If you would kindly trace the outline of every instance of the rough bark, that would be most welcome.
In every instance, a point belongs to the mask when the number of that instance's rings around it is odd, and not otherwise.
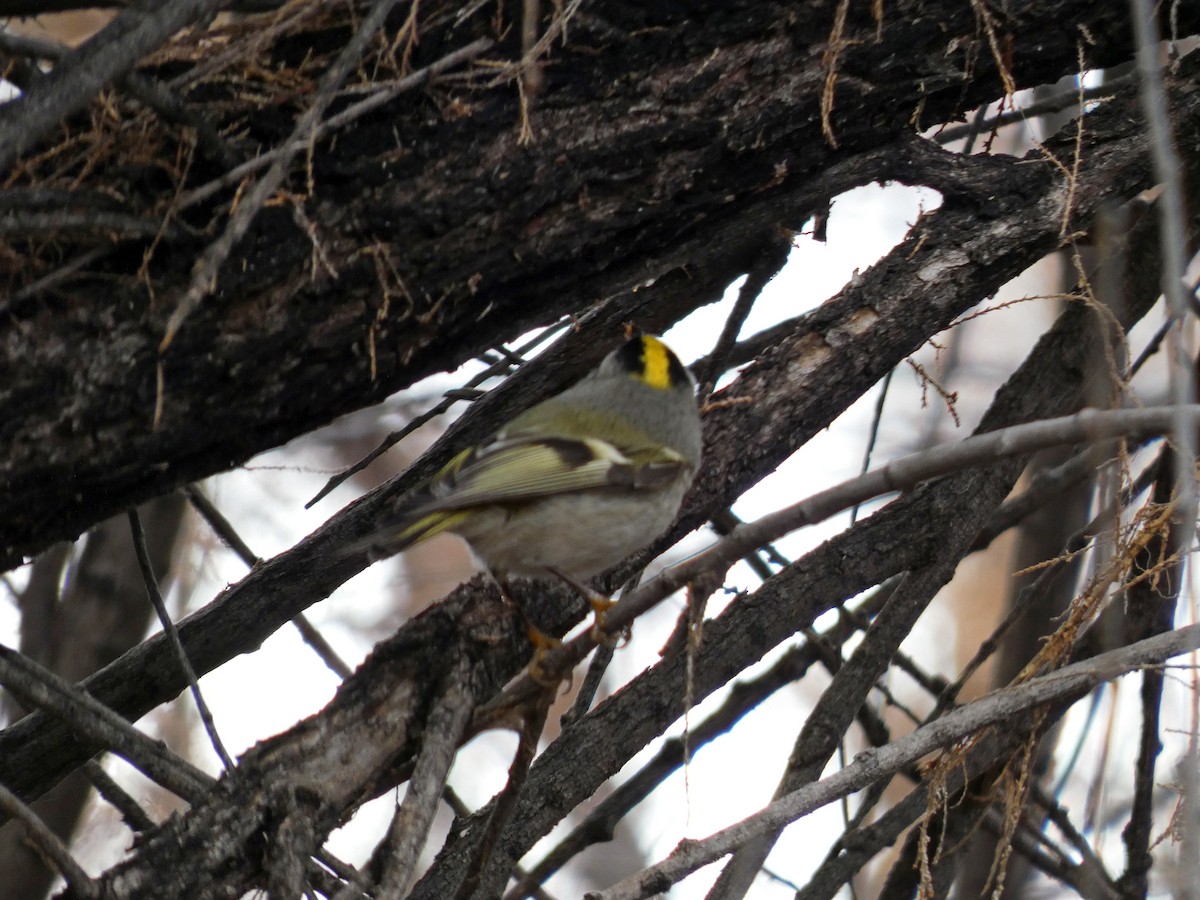
[[[1125,5],[1070,2],[1009,4],[732,2],[658,6],[595,0],[580,7],[545,55],[525,66],[483,66],[477,54],[311,143],[223,262],[197,307],[185,306],[197,262],[221,235],[254,179],[221,179],[231,167],[284,143],[359,21],[339,3],[198,24],[143,60],[110,67],[116,82],[97,95],[81,77],[72,117],[50,129],[30,119],[29,146],[4,175],[0,206],[0,559],[6,568],[140,502],[229,467],[538,326],[571,315],[577,324],[543,357],[486,397],[413,469],[344,510],[294,548],[262,563],[179,626],[191,664],[202,674],[247,651],[362,569],[367,560],[338,553],[433,467],[531,401],[565,385],[610,347],[625,319],[658,331],[709,301],[846,189],[880,179],[933,186],[946,200],[893,250],[822,306],[737,349],[726,363],[752,362],[705,413],[705,464],[677,525],[650,553],[720,513],[920,346],[1039,259],[1082,240],[1106,207],[1127,202],[1154,184],[1144,118],[1128,86],[1023,159],[942,151],[919,131],[966,116],[981,103],[1092,66],[1122,65],[1133,55]],[[328,834],[367,799],[409,778],[435,711],[456,723],[496,695],[530,656],[523,621],[478,582],[460,589],[383,643],[322,712],[250,751],[214,788],[150,835],[96,884],[105,896],[238,896],[253,889],[295,895]],[[1018,475],[1019,460],[923,486],[783,570],[708,623],[692,668],[679,648],[567,729],[538,757],[486,859],[472,859],[490,810],[461,819],[415,896],[443,898],[476,875],[480,894],[495,895],[520,857],[694,702],[715,691],[847,597],[933,562],[944,581]],[[351,79],[355,84],[420,72],[484,37],[488,62],[517,60],[520,4],[495,4],[456,23],[459,5],[428,0],[413,25],[402,3]],[[1078,408],[1098,344],[1109,341],[1087,306],[1073,304],[996,396],[984,429]],[[27,800],[42,795],[101,748],[70,725],[39,711],[0,732],[0,783]],[[154,637],[82,682],[91,696],[132,721],[185,688],[167,641]],[[0,106],[0,135],[65,91],[74,67],[99,57],[40,50],[55,74],[20,69],[25,98]],[[1158,295],[1157,248],[1149,221],[1137,224],[1115,320],[1128,327]],[[1185,60],[1170,77],[1171,121],[1180,148],[1200,146],[1196,60]],[[571,592],[530,588],[525,599],[544,631],[562,634],[586,608]],[[129,9],[106,42],[160,14]],[[1200,31],[1200,10],[1179,7],[1174,27]],[[539,30],[556,29],[557,5],[545,4]],[[860,702],[866,682],[825,702]],[[361,96],[345,92],[328,107],[334,116]],[[1191,198],[1200,166],[1186,159]]]
[[[8,566],[131,505],[247,459],[532,327],[615,297],[674,272],[689,276],[672,290],[704,300],[753,249],[765,229],[799,226],[841,189],[894,174],[878,163],[831,182],[821,176],[831,166],[886,147],[912,128],[950,120],[1005,91],[987,35],[1000,39],[1012,84],[1030,87],[1075,71],[1080,47],[1092,67],[1122,62],[1132,55],[1124,6],[1084,3],[1026,4],[984,26],[969,4],[901,3],[877,22],[853,8],[837,47],[829,47],[835,5],[755,2],[661,7],[595,2],[570,25],[570,39],[544,65],[545,86],[529,118],[535,140],[521,144],[519,92],[511,78],[494,87],[448,81],[408,94],[315,146],[310,167],[299,165],[283,202],[266,209],[220,271],[215,288],[160,356],[165,324],[188,283],[196,251],[222,229],[233,187],[189,208],[174,209],[173,198],[220,176],[221,166],[187,141],[191,133],[116,92],[116,124],[78,115],[50,140],[74,140],[74,153],[27,157],[7,174],[8,203],[38,209],[28,191],[76,189],[40,201],[81,213],[82,225],[41,228],[16,212],[7,233],[5,279],[12,294],[76,255],[100,247],[100,258],[51,290],[6,305],[0,340],[0,406],[6,413],[0,432],[0,556]],[[233,31],[253,55],[181,88],[193,112],[227,135],[232,152],[245,159],[283,138],[293,111],[303,108],[319,61],[344,38],[347,22],[328,12],[270,40],[269,19],[244,19],[264,40]],[[450,29],[454,3],[426,3],[410,63],[419,69],[488,29],[485,20]],[[160,53],[144,74],[180,79],[209,56],[201,31]],[[821,100],[834,61],[838,72],[829,123],[837,148],[822,136]],[[284,84],[265,83],[260,73],[308,54],[313,59]],[[120,214],[142,223],[127,234],[104,213]],[[0,122],[20,120],[20,103],[0,108]],[[1183,7],[1179,28],[1192,29],[1197,11]],[[512,37],[491,55],[512,57]],[[590,355],[561,376],[586,370]],[[165,214],[173,224],[156,241]],[[240,77],[232,93],[221,77]],[[636,317],[646,300],[624,308]]]

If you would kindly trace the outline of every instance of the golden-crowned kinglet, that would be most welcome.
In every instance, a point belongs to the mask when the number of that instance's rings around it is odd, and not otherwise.
[[[701,428],[693,378],[672,351],[656,337],[642,334],[630,338],[576,385],[516,416],[485,442],[456,456],[423,487],[412,493],[376,533],[354,547],[369,547],[377,559],[392,554],[445,530],[460,535],[501,583],[508,576],[543,576],[554,570],[584,580],[608,568],[661,535],[672,522],[697,469],[701,452]]]

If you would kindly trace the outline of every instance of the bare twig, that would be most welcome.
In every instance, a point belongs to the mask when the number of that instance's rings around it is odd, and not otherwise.
[[[91,898],[100,896],[97,887],[71,855],[68,849],[53,831],[25,804],[0,783],[0,811],[21,822],[30,840],[42,856],[53,864],[62,875],[68,886],[72,897]]]
[[[305,508],[310,508],[316,503],[355,474],[363,469],[393,446],[430,420],[450,409],[456,400],[476,398],[460,391],[447,391],[444,399],[435,406],[413,419],[401,429],[388,435],[374,450],[352,466],[330,478],[317,494],[305,504]],[[567,326],[568,322],[562,321],[543,330],[515,351],[504,350],[500,359],[472,378],[465,387],[470,391],[490,378],[505,374],[528,353]]]
[[[604,675],[613,658],[616,647],[616,643],[605,643],[597,646],[594,655],[570,709],[561,717],[561,724],[564,729],[587,714],[603,680]]]
[[[252,567],[260,562],[260,558],[252,551],[230,523],[203,492],[195,484],[184,487],[184,492],[192,506],[205,520],[223,542],[232,549],[247,566]],[[350,666],[342,660],[340,656],[304,614],[300,613],[292,620],[302,637],[330,669],[342,679],[348,678],[352,671]]]
[[[733,307],[728,316],[714,348],[705,361],[704,368],[698,372],[700,384],[698,396],[701,404],[706,403],[714,388],[718,375],[722,372],[746,320],[767,284],[780,272],[787,261],[792,245],[790,235],[778,232],[764,237],[763,245],[748,272]]]
[[[154,827],[154,823],[146,813],[130,795],[107,773],[99,762],[93,759],[85,763],[83,769],[86,776],[101,797],[117,809],[125,823],[133,832],[142,833]]]
[[[884,748],[871,748],[857,755],[847,767],[822,780],[800,788],[739,823],[698,841],[685,841],[667,859],[605,890],[586,894],[587,900],[639,900],[664,890],[701,867],[721,858],[754,838],[777,829],[822,806],[888,776],[933,751],[969,737],[987,726],[1003,723],[1011,717],[1054,701],[1085,693],[1097,685],[1137,669],[1158,664],[1174,656],[1200,648],[1200,625],[1192,625],[1068,666],[1015,687],[998,690],[896,740]]]
[[[210,122],[191,110],[182,99],[163,83],[131,71],[117,82],[122,88],[163,117],[167,121],[176,122],[195,128],[200,146],[225,167],[235,166],[241,160]],[[13,53],[39,59],[60,61],[71,52],[68,46],[48,40],[0,31],[0,47]]]
[[[113,248],[109,246],[100,246],[84,252],[15,292],[5,300],[0,300],[0,313],[16,312],[25,302],[62,283],[82,269],[108,254]]]
[[[138,6],[123,11],[112,22],[73,53],[69,64],[60,66],[18,98],[0,106],[0,171],[7,169],[28,149],[40,141],[66,118],[82,110],[102,88],[132,69],[141,59],[164,43],[181,28],[215,11],[223,4],[223,0],[176,0],[149,8]]]
[[[472,810],[448,784],[443,794],[443,798],[456,817],[464,818],[470,815]],[[535,900],[554,900],[553,896],[540,885],[535,884],[530,887],[527,895]],[[528,881],[528,875],[519,865],[514,871],[514,875],[523,882]]]
[[[1020,494],[1005,501],[976,539],[973,549],[980,550],[986,547],[1002,533],[1015,526],[1056,497],[1097,472],[1096,458],[1109,458],[1116,449],[1115,443],[1111,448],[1092,446],[1086,447],[1058,465],[1036,471],[1026,487]],[[1152,476],[1152,468],[1141,473],[1130,488],[1122,492],[1122,503],[1127,504],[1149,486]],[[1142,442],[1128,442],[1127,451],[1131,452],[1140,448]]]
[[[200,691],[197,678],[178,635],[178,631],[167,610],[153,571],[146,546],[145,534],[136,509],[129,509],[128,514],[134,547],[147,592],[163,627],[171,642],[190,686],[200,717],[214,749],[226,769],[233,768],[234,762],[225,749],[217,733],[213,719]]]
[[[937,132],[932,138],[940,144],[948,144],[971,135],[994,130],[1007,125],[1024,122],[1039,116],[1063,111],[1078,106],[1081,98],[1085,101],[1102,100],[1110,96],[1120,87],[1132,81],[1136,77],[1132,72],[1106,80],[1102,85],[1085,88],[1081,91],[1073,89],[1019,108],[1002,113],[987,119],[947,127]]]
[[[1081,861],[1078,867],[1078,879],[1086,883],[1096,885],[1110,896],[1119,894],[1113,881],[1102,861],[1096,853],[1091,844],[1078,830],[1073,824],[1067,811],[1055,801],[1053,797],[1046,795],[1040,787],[1035,785],[1032,792],[1034,800],[1077,852]],[[1152,670],[1148,669],[1143,675],[1148,674]]]
[[[564,32],[569,22],[582,4],[582,0],[572,0],[569,6],[556,15],[546,30],[531,48],[524,52],[520,61],[506,66],[491,81],[492,86],[498,85],[521,75],[531,66],[535,65],[556,38]]]
[[[459,744],[470,719],[474,699],[466,680],[470,665],[461,659],[447,674],[443,694],[436,702],[424,729],[421,749],[417,757],[404,799],[396,811],[379,851],[383,868],[378,894],[383,897],[405,897],[415,873],[417,863]]]
[[[550,706],[554,700],[557,684],[543,685],[542,691],[523,710],[518,745],[509,768],[508,781],[496,800],[486,825],[485,832],[476,849],[475,857],[455,900],[469,900],[475,893],[480,877],[490,863],[494,846],[516,809],[517,801],[524,786],[542,733],[546,723]]]
[[[430,715],[423,732],[422,748],[417,758],[405,797],[391,824],[386,840],[390,852],[384,863],[380,887],[383,896],[401,896],[406,893],[416,873],[416,866],[458,746],[469,722],[475,700],[465,680],[470,665],[463,661],[448,673],[447,689]]]
[[[401,94],[414,89],[445,70],[479,56],[493,46],[493,40],[481,38],[472,43],[400,79],[367,98],[348,107],[325,121],[314,126],[311,136],[302,136],[297,129],[289,140],[277,147],[241,164],[218,178],[183,195],[180,199],[180,208],[187,208],[201,202],[221,190],[238,183],[247,176],[282,159],[289,159],[296,153],[309,147],[313,141],[317,140],[389,102]]]
[[[153,781],[186,800],[193,801],[214,783],[212,778],[169,751],[161,742],[154,741],[135,729],[123,718],[56,674],[9,648],[0,645],[0,682],[22,701],[52,713],[65,721],[77,733],[104,746],[127,761]]]
[[[1122,839],[1126,849],[1126,865],[1119,882],[1126,896],[1148,894],[1152,861],[1151,844],[1152,840],[1156,766],[1161,747],[1163,673],[1156,670],[1143,671],[1140,692],[1142,718],[1133,781],[1133,795],[1128,823],[1122,831]],[[1166,529],[1156,531],[1149,542],[1136,557],[1125,582],[1130,585],[1125,612],[1126,640],[1138,640],[1168,631],[1172,625],[1181,588],[1185,532],[1174,517]],[[1166,507],[1171,503],[1178,478],[1178,456],[1174,447],[1167,443],[1152,469],[1155,476],[1154,489],[1149,502]],[[1149,579],[1144,576],[1152,570],[1155,577]]]
[[[272,161],[269,169],[246,194],[231,215],[221,236],[206,248],[195,264],[190,284],[169,319],[159,349],[160,354],[167,350],[181,325],[191,313],[214,288],[219,271],[236,243],[243,237],[267,200],[279,187],[295,154],[310,145],[316,138],[316,127],[327,106],[334,98],[337,90],[365,51],[369,41],[399,0],[375,0],[370,11],[332,65],[324,74],[313,101],[300,118],[276,159]]]
[[[1169,339],[1169,378],[1172,402],[1178,407],[1191,402],[1195,395],[1191,360],[1182,326],[1192,307],[1183,286],[1187,260],[1187,230],[1184,210],[1182,168],[1173,138],[1159,58],[1159,36],[1154,4],[1148,0],[1131,0],[1141,104],[1149,132],[1154,173],[1163,190],[1158,205],[1161,234],[1162,258],[1161,280],[1166,304],[1176,322]],[[1193,724],[1184,771],[1184,825],[1180,858],[1184,861],[1183,883],[1200,884],[1200,762],[1200,743],[1194,721],[1200,718],[1200,697],[1193,691]],[[1172,436],[1180,461],[1176,486],[1182,546],[1190,547],[1195,533],[1197,501],[1194,472],[1196,445],[1194,425],[1181,412],[1176,420]]]
[[[717,710],[688,731],[686,756],[683,737],[674,737],[664,742],[654,757],[602,801],[506,895],[505,900],[518,900],[529,895],[535,885],[547,879],[588,846],[610,839],[617,824],[637,805],[698,750],[729,731],[741,718],[777,691],[803,677],[824,655],[816,641],[810,641],[789,650],[766,671],[750,680],[733,684],[729,695]],[[855,621],[844,617],[817,638],[828,646],[841,645],[858,630]],[[861,612],[874,612],[881,603],[875,602]],[[884,592],[877,592],[876,601]]]
[[[1148,487],[1153,480],[1159,465],[1150,465],[1133,484],[1124,489],[1086,524],[1067,538],[1059,555],[1045,563],[1036,577],[1023,587],[1011,601],[1005,616],[978,648],[953,682],[942,690],[930,718],[937,716],[957,700],[958,695],[969,680],[998,648],[1004,635],[1028,610],[1033,601],[1044,593],[1062,572],[1093,539],[1116,520],[1119,512]],[[1067,463],[1086,455],[1086,450],[1071,459]]]
[[[151,238],[163,230],[163,223],[159,220],[117,212],[100,210],[59,210],[48,212],[9,210],[0,215],[0,236],[7,235],[68,234],[77,233],[110,235],[115,239],[127,237]],[[167,230],[168,235],[177,238],[182,232],[176,225],[168,225]]]
[[[873,453],[882,421],[884,407],[895,370],[891,369],[882,379],[879,392],[872,415],[872,419],[860,473],[865,474],[870,468]],[[857,504],[851,508],[850,523],[852,526],[857,520],[861,505]]]

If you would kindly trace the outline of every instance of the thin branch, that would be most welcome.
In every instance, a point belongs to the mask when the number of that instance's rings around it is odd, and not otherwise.
[[[986,131],[992,131],[1011,124],[1022,123],[1039,116],[1060,112],[1078,106],[1081,99],[1086,102],[1107,99],[1120,87],[1135,80],[1136,74],[1131,72],[1123,75],[1105,80],[1103,84],[1078,90],[1070,90],[1014,110],[1002,113],[981,121],[949,126],[933,135],[933,140],[943,145]]]
[[[12,294],[8,298],[0,299],[0,314],[19,313],[23,304],[42,293],[63,283],[82,269],[105,256],[113,250],[113,246],[99,246],[84,252]]]
[[[740,719],[779,690],[803,678],[814,664],[823,661],[824,654],[818,642],[809,641],[786,651],[768,670],[748,681],[734,683],[720,707],[690,730],[687,736],[687,755],[682,737],[671,737],[664,742],[654,757],[603,800],[565,837],[507,894],[505,900],[518,900],[529,895],[535,885],[546,880],[587,847],[611,839],[616,825],[689,758],[713,740],[729,732]],[[840,646],[859,630],[854,620],[844,617],[818,638],[827,645]],[[885,592],[878,592],[865,612],[876,611]]]
[[[519,742],[509,769],[507,783],[495,800],[482,837],[479,842],[471,866],[456,896],[456,900],[468,900],[475,895],[481,876],[491,862],[496,842],[516,811],[517,803],[528,776],[530,766],[536,753],[538,742],[545,727],[550,706],[555,698],[557,683],[542,686],[542,692],[525,708],[519,733]],[[529,880],[522,872],[521,881]],[[507,875],[502,880],[506,883],[509,879]]]
[[[848,660],[837,659],[830,669],[834,674],[833,684],[821,694],[796,737],[773,797],[778,798],[816,780],[839,746],[842,737],[892,662],[893,656],[929,603],[949,580],[969,541],[970,527],[960,523],[953,536],[948,533],[929,560],[907,572]],[[712,900],[739,900],[746,895],[780,835],[773,831],[755,837],[736,849],[707,896]],[[972,512],[981,522],[986,510],[982,500]]]
[[[1126,866],[1119,882],[1127,895],[1145,896],[1149,888],[1149,877],[1153,862],[1151,850],[1153,823],[1156,763],[1161,749],[1161,727],[1163,676],[1158,670],[1143,672],[1140,689],[1141,723],[1133,781],[1134,790],[1128,822],[1121,835],[1126,848]],[[1130,585],[1125,614],[1126,640],[1137,640],[1167,631],[1172,625],[1181,588],[1185,532],[1174,517],[1166,530],[1156,532],[1136,558],[1125,580]],[[1178,478],[1178,455],[1173,446],[1167,443],[1153,468],[1156,483],[1149,502],[1165,506],[1171,503]],[[1155,568],[1154,578],[1145,577]]]
[[[323,891],[328,897],[335,897],[345,892],[348,886],[367,882],[367,876],[356,868],[348,864],[322,849],[313,854],[313,858],[326,868],[333,872],[335,876],[341,879],[342,883],[337,889]],[[349,895],[352,900],[369,896],[363,891],[358,891]]]
[[[225,0],[174,0],[148,8],[140,5],[124,10],[112,22],[73,53],[68,64],[57,67],[45,78],[18,97],[0,106],[0,171],[6,170],[28,149],[43,139],[65,119],[84,109],[102,88],[130,71],[140,61],[167,41],[183,27],[219,9]]]
[[[136,833],[143,833],[154,827],[154,823],[146,813],[138,804],[104,769],[100,763],[93,759],[86,762],[83,767],[85,775],[102,798],[117,809],[126,825]]]
[[[781,570],[792,562],[783,556],[774,545],[768,544],[749,553],[742,560],[751,568],[756,576],[765,582],[773,573],[771,568],[772,564]],[[710,523],[715,533],[721,537],[727,536],[746,523],[728,508],[714,514]]]
[[[427,422],[449,410],[458,399],[477,399],[472,390],[491,378],[509,373],[514,365],[528,353],[568,325],[569,320],[563,320],[542,330],[533,338],[514,352],[502,348],[501,358],[468,381],[465,388],[472,393],[466,395],[461,391],[447,391],[442,401],[425,412],[415,417],[400,430],[388,434],[378,446],[363,458],[345,470],[331,477],[315,496],[305,504],[305,509],[310,508],[351,477],[368,466],[381,455]]]
[[[882,379],[878,396],[874,408],[866,446],[864,452],[860,474],[865,474],[870,468],[874,449],[876,444],[883,415],[883,411],[895,370],[891,369]],[[852,526],[857,520],[861,506],[857,504],[851,508],[850,520]]]
[[[192,803],[215,783],[212,778],[173,753],[161,742],[152,740],[131,726],[126,720],[59,676],[10,648],[0,645],[0,683],[27,704],[47,711],[61,719],[76,733],[107,748],[124,759],[156,783]]]
[[[864,750],[845,768],[824,779],[798,789],[741,822],[701,840],[685,841],[666,860],[631,876],[608,889],[585,895],[586,900],[639,900],[664,891],[694,871],[729,854],[748,841],[778,829],[825,805],[888,776],[928,754],[971,736],[990,725],[996,725],[1052,701],[1078,695],[1136,669],[1159,664],[1172,657],[1200,648],[1200,625],[1191,625],[1069,666],[1014,687],[1000,689],[898,739],[886,747]]]
[[[712,547],[667,570],[615,604],[605,615],[605,625],[613,634],[633,623],[637,617],[701,575],[720,573],[751,550],[799,528],[816,524],[850,507],[883,494],[912,488],[921,482],[967,468],[983,466],[1011,456],[1021,456],[1051,446],[1129,435],[1165,434],[1174,428],[1180,412],[1170,406],[1111,411],[1088,409],[1073,415],[998,429],[899,458],[863,476],[853,478],[739,528]],[[542,669],[553,674],[565,672],[577,665],[594,646],[595,638],[589,631],[545,653]],[[492,715],[495,708],[520,703],[539,687],[526,675],[479,712],[484,721]],[[1184,413],[1192,423],[1200,422],[1200,406],[1186,406]]]
[[[301,136],[297,128],[289,140],[277,147],[245,162],[215,179],[183,195],[180,199],[179,208],[185,209],[203,201],[217,192],[240,182],[247,176],[281,160],[289,160],[296,153],[307,148],[315,141],[393,100],[396,96],[420,86],[441,72],[481,55],[493,46],[494,42],[486,38],[480,39],[398,80],[393,84],[316,125],[311,136]]]
[[[1130,377],[1142,368],[1149,359],[1158,353],[1165,338],[1171,333],[1176,321],[1174,316],[1168,316],[1166,320],[1162,323],[1129,368],[1126,378]]]
[[[1117,520],[1119,511],[1127,506],[1152,483],[1159,467],[1158,463],[1147,467],[1133,484],[1124,488],[1084,526],[1067,538],[1058,556],[1045,562],[1035,578],[1025,585],[1010,602],[1007,613],[978,648],[953,682],[943,689],[929,718],[936,717],[944,709],[956,702],[958,695],[969,680],[998,648],[1004,636],[1028,610],[1036,598],[1040,597],[1091,542],[1099,534]],[[1085,455],[1086,449],[1066,463]]]
[[[190,686],[200,717],[214,749],[226,769],[234,768],[234,762],[225,749],[217,733],[211,713],[201,694],[195,672],[179,637],[178,631],[167,610],[153,571],[146,545],[146,540],[137,509],[129,509],[128,514],[134,547],[148,596],[173,647]]]
[[[472,810],[448,784],[444,792],[443,797],[453,813],[458,819],[464,819],[472,814]],[[541,885],[532,885],[527,895],[535,900],[555,900]],[[514,871],[514,875],[523,882],[529,879],[522,867],[518,866]]]
[[[0,811],[20,821],[35,849],[61,873],[73,897],[92,898],[99,896],[98,888],[71,855],[68,849],[59,838],[41,819],[37,814],[0,783]]]
[[[292,620],[301,637],[333,673],[343,680],[349,678],[353,671],[352,667],[345,662],[325,637],[304,613],[298,613]]]
[[[1082,481],[1098,473],[1097,459],[1109,458],[1117,451],[1116,443],[1109,445],[1095,445],[1086,447],[1056,466],[1037,470],[1021,493],[1005,501],[977,537],[973,547],[976,551],[984,549],[1007,530],[1014,527],[1062,493],[1074,487]],[[1141,474],[1122,502],[1126,504],[1149,487],[1152,474],[1149,468]],[[1141,448],[1143,442],[1133,442],[1126,445],[1127,452],[1131,452]]]
[[[578,721],[588,712],[602,682],[607,669],[613,658],[616,648],[616,642],[606,642],[597,646],[579,689],[571,706],[561,717],[561,726],[565,728]]]
[[[20,210],[9,210],[0,215],[0,236],[14,235],[29,236],[44,234],[63,234],[109,235],[115,239],[128,238],[147,238],[162,233],[173,239],[178,239],[184,231],[176,224],[168,224],[164,233],[164,223],[157,219],[103,210],[56,210],[52,212],[43,212]]]
[[[582,4],[582,0],[572,0],[571,4],[559,12],[539,39],[522,57],[518,62],[507,65],[492,80],[489,86],[495,86],[522,75],[531,67],[535,65],[557,36],[564,31],[568,23]]]
[[[417,757],[404,799],[391,824],[385,843],[390,852],[384,861],[380,889],[383,896],[401,896],[406,895],[415,876],[417,863],[458,747],[470,719],[475,699],[466,681],[470,665],[464,659],[447,674],[447,688],[432,710],[424,728],[421,750]]]
[[[1120,895],[1116,885],[1090,843],[1073,824],[1067,811],[1050,796],[1045,793],[1040,786],[1034,784],[1032,793],[1035,802],[1044,812],[1046,816],[1062,834],[1079,855],[1081,861],[1078,866],[1077,881],[1084,884],[1096,885],[1108,895]],[[1147,669],[1143,676],[1155,670]]]
[[[189,108],[184,100],[163,83],[132,71],[117,81],[120,87],[160,115],[165,121],[178,123],[195,129],[199,146],[215,160],[225,167],[236,166],[243,159],[225,141],[213,124]],[[71,52],[71,48],[63,44],[38,38],[0,31],[0,47],[15,54],[59,62]]]
[[[924,813],[928,805],[928,785],[919,784],[870,825],[862,825],[843,832],[837,839],[814,874],[795,896],[795,900],[829,900],[840,893],[858,871],[873,857],[884,850],[895,845],[900,836]],[[949,792],[954,793],[960,789],[964,774],[961,769],[956,769],[950,776]]]
[[[606,641],[596,647],[584,678],[569,709],[560,718],[560,729],[565,729],[582,719],[589,711],[618,646],[618,641]],[[644,569],[640,569],[627,579],[622,589],[622,594],[634,589],[644,576]]]
[[[235,552],[247,566],[252,568],[262,560],[252,551],[233,526],[198,487],[193,484],[183,489],[190,503],[226,545]],[[339,655],[304,613],[299,613],[292,621],[305,641],[317,654],[330,670],[344,680],[350,676],[352,669]]]
[[[1073,889],[1082,900],[1122,900],[1115,886],[1102,867],[1098,870],[1091,864],[1098,861],[1093,857],[1085,857],[1083,862],[1075,863],[1063,849],[1053,842],[1042,832],[1035,830],[1028,822],[1022,822],[1011,837],[1012,849],[1042,873]],[[982,820],[983,826],[996,838],[1002,839],[1005,835],[1004,813],[993,806],[987,810]]]
[[[1141,104],[1149,132],[1154,175],[1162,190],[1158,210],[1162,256],[1161,281],[1166,304],[1176,322],[1169,340],[1169,377],[1171,398],[1177,409],[1195,398],[1193,367],[1182,326],[1192,308],[1183,286],[1187,262],[1187,227],[1184,209],[1182,167],[1175,147],[1159,58],[1160,42],[1154,5],[1150,0],[1131,0]],[[1200,745],[1194,723],[1183,768],[1184,824],[1180,859],[1184,861],[1183,883],[1200,884],[1200,764]],[[1195,425],[1179,412],[1172,436],[1180,460],[1176,489],[1181,532],[1179,539],[1183,547],[1190,547],[1195,533],[1197,501],[1194,471],[1196,452]],[[1200,701],[1193,692],[1193,719],[1200,713]]]
[[[790,234],[776,232],[765,237],[758,255],[750,267],[733,307],[726,319],[722,330],[712,351],[705,360],[704,368],[698,372],[700,385],[698,395],[700,404],[706,403],[714,388],[718,375],[723,372],[730,354],[736,343],[741,329],[766,285],[781,271],[788,259],[792,246]]]
[[[460,659],[446,674],[444,691],[436,701],[423,730],[422,745],[417,757],[404,799],[394,815],[386,835],[375,854],[383,866],[378,890],[381,897],[405,897],[415,876],[416,866],[464,732],[470,720],[474,697],[467,682],[469,663]],[[353,889],[366,886],[352,883],[336,900],[348,900]]]

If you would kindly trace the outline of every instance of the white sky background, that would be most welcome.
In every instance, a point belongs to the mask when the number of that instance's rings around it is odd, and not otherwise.
[[[732,733],[698,752],[685,774],[675,776],[637,811],[638,841],[652,860],[664,857],[682,837],[702,837],[760,808],[770,798],[804,716],[827,681],[819,673],[780,693],[747,716]],[[899,241],[921,210],[937,206],[937,194],[907,188],[870,186],[839,197],[832,209],[826,245],[799,236],[788,266],[763,292],[741,335],[745,336],[818,305]],[[959,336],[962,365],[954,370],[946,387],[958,391],[962,428],[956,429],[933,391],[925,411],[915,375],[903,364],[894,377],[875,454],[876,463],[917,448],[923,439],[956,440],[969,433],[997,386],[1020,361],[1056,313],[1052,302],[1035,299],[972,321]],[[338,683],[290,627],[282,629],[253,654],[242,656],[203,678],[201,685],[227,747],[235,755],[320,709],[332,697]],[[211,497],[260,556],[268,557],[292,546],[362,490],[344,487],[309,511],[302,507],[329,476],[319,434],[258,457],[242,469],[210,480]],[[735,512],[750,520],[859,473],[877,387],[736,504]],[[372,646],[360,628],[384,619],[403,569],[381,562],[308,611],[310,618],[348,663],[357,664]],[[768,865],[782,876],[803,883],[842,829],[841,810],[832,805],[795,824],[783,835]],[[1136,721],[1136,681],[1120,687],[1120,703],[1111,716],[1106,704],[1090,727],[1075,713],[1067,720],[1067,734],[1090,733],[1078,772],[1091,776],[1102,738],[1111,737],[1109,766],[1132,767]],[[471,806],[479,806],[501,787],[515,741],[511,734],[488,734],[462,749],[451,783]],[[682,606],[674,597],[637,623],[632,641],[615,655],[608,682],[621,683],[654,662]],[[246,572],[244,566],[209,535],[207,552],[192,551],[179,563],[187,579],[194,579],[193,603],[204,604]],[[330,843],[332,851],[351,862],[362,862],[386,827],[395,799],[394,793],[371,804]],[[711,350],[737,292],[733,288],[722,303],[697,312],[665,336],[687,362]],[[932,672],[954,677],[953,618],[929,614],[905,647]],[[846,526],[845,516],[780,540],[779,549],[793,559]],[[1189,721],[1186,690],[1176,686],[1163,706],[1166,727],[1184,728]],[[717,870],[715,866],[688,879],[671,893],[671,898],[702,898]],[[95,873],[112,864],[121,848],[89,841],[84,862]],[[13,603],[0,601],[0,641],[16,645],[18,621]],[[750,895],[758,900],[792,897],[793,888],[760,877]],[[459,373],[433,378],[410,393],[435,394],[466,379]],[[1072,809],[1081,808],[1091,783],[1077,778],[1063,799]],[[578,897],[581,886],[560,875],[547,886],[558,898]],[[191,739],[205,770],[217,774],[216,758],[202,736]],[[1169,738],[1158,780],[1169,780],[1179,744]],[[731,586],[753,588],[758,580],[743,566],[730,572]],[[927,347],[916,358],[934,374],[945,360]],[[1152,315],[1133,335],[1135,351],[1162,318]],[[690,713],[697,723],[724,695],[719,694]],[[1118,872],[1122,850],[1116,837],[1105,845]],[[684,545],[688,553],[706,546],[711,537],[697,534]],[[1006,298],[1040,291],[1020,283],[1005,291]],[[1101,797],[1097,815],[1114,808],[1123,798]],[[658,748],[652,744],[627,769],[632,772]]]

